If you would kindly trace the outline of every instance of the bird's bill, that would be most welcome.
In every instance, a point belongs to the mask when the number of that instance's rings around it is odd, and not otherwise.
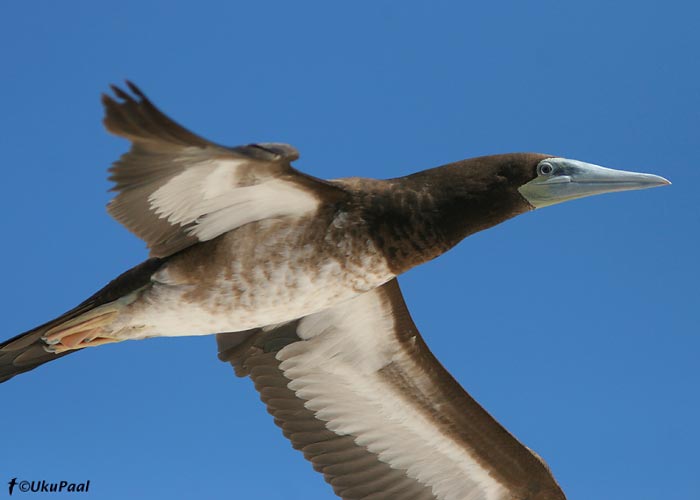
[[[579,198],[611,192],[643,189],[671,184],[668,180],[657,175],[617,170],[579,161],[562,158],[548,158],[539,163],[537,169],[537,177],[519,188],[519,192],[530,204],[536,208],[552,205]]]

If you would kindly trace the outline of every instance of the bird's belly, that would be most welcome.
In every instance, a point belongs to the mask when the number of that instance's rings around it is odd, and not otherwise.
[[[251,252],[244,248],[236,248],[231,254],[236,257],[226,264],[215,267],[216,275],[212,277],[211,268],[198,274],[182,272],[176,264],[154,275],[154,281],[117,321],[111,336],[123,339],[133,339],[158,336],[202,335],[243,330],[286,322],[324,309],[349,299],[376,287],[394,277],[385,260],[366,239],[359,248],[343,249],[342,245],[334,244],[333,251],[320,251],[317,245],[289,245],[289,240],[278,244],[257,245]]]
[[[290,285],[271,283],[264,287],[254,287],[242,293],[233,293],[229,290],[211,290],[208,297],[193,298],[185,290],[165,290],[154,287],[149,306],[131,314],[120,336],[127,338],[140,338],[156,336],[172,336],[203,335],[221,332],[238,331],[289,321],[324,309],[353,297],[390,279],[392,275],[377,276],[372,282],[372,286],[357,287],[353,280],[334,278],[330,275],[311,280],[305,277]]]

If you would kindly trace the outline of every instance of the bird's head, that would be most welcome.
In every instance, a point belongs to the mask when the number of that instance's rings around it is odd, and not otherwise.
[[[670,184],[666,179],[655,175],[616,170],[576,160],[535,153],[511,153],[464,160],[408,176],[418,186],[432,186],[431,197],[439,208],[436,212],[434,224],[439,225],[446,236],[447,247],[455,244],[471,234],[494,226],[506,220],[531,210],[579,198],[610,192],[641,189]]]

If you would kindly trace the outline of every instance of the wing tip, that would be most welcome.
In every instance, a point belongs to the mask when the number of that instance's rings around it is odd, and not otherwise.
[[[109,85],[112,95],[106,92],[101,93],[101,101],[104,107],[105,114],[103,120],[103,124],[108,131],[117,135],[129,137],[133,135],[136,131],[133,122],[133,118],[129,119],[129,115],[139,114],[139,103],[127,92],[114,83]]]
[[[193,146],[204,147],[211,144],[210,143],[176,123],[157,108],[140,88],[129,79],[125,79],[122,87],[116,84],[109,84],[111,94],[107,92],[101,94],[101,99],[105,112],[103,123],[106,129],[113,134],[124,137],[130,140],[143,142],[147,141],[162,142],[180,146]]]
[[[138,86],[134,84],[131,80],[125,79],[125,83],[132,93],[144,100],[148,100],[144,93],[141,90]]]
[[[103,103],[108,102],[116,104],[120,104],[114,99],[116,97],[127,102],[137,102],[136,97],[142,101],[148,101],[148,99],[143,91],[135,84],[131,80],[125,79],[124,84],[131,94],[117,84],[111,83],[108,86],[114,96],[113,96],[106,92],[101,92],[101,99]]]

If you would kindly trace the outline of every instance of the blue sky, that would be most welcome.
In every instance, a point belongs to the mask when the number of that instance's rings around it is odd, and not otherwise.
[[[106,169],[128,146],[102,129],[99,95],[110,83],[132,78],[172,117],[208,138],[230,145],[259,141],[290,142],[302,152],[296,166],[319,177],[365,176],[393,177],[464,158],[511,151],[540,151],[618,168],[652,172],[674,181],[668,188],[595,197],[537,211],[471,237],[444,256],[400,278],[407,303],[429,346],[466,389],[515,435],[547,460],[570,500],[689,500],[699,498],[700,386],[698,153],[700,144],[700,11],[695,2],[600,1],[392,2],[135,2],[116,2],[4,2],[0,8],[0,146],[2,150],[3,276],[3,337],[10,337],[62,313],[147,255],[143,244],[106,215]],[[202,498],[331,499],[332,491],[280,434],[248,381],[235,378],[229,366],[218,361],[213,337],[128,342],[83,352],[2,384],[0,479],[92,480],[89,498]]]

